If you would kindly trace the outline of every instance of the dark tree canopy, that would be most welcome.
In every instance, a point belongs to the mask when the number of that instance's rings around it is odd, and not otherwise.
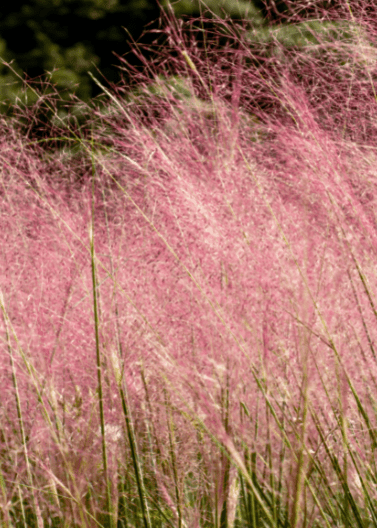
[[[127,34],[123,27],[127,28],[133,38],[137,39],[147,24],[158,18],[160,12],[157,3],[153,0],[17,0],[13,2],[3,2],[0,7],[0,31],[5,59],[15,59],[16,66],[20,72],[26,72],[29,77],[34,78],[59,68],[53,77],[59,88],[67,88],[71,90],[73,85],[79,83],[78,96],[87,99],[96,91],[86,74],[88,70],[94,72],[96,65],[110,81],[117,81],[116,59],[112,53],[114,51],[122,56],[127,50]]]
[[[153,55],[153,49],[164,43],[163,34],[149,31],[160,27],[164,12],[173,9],[177,17],[207,17],[206,29],[211,29],[211,18],[219,17],[245,21],[252,32],[250,44],[269,43],[273,46],[277,39],[282,39],[287,46],[303,46],[313,39],[313,30],[320,31],[320,24],[327,30],[325,21],[341,19],[342,9],[350,8],[357,12],[360,7],[357,0],[342,2],[334,0],[220,0],[74,0],[14,0],[0,3],[0,58],[9,63],[19,77],[0,61],[0,101],[2,110],[7,112],[14,107],[13,102],[24,101],[27,105],[38,99],[29,88],[26,94],[21,92],[20,79],[25,73],[28,79],[37,79],[47,75],[46,83],[38,85],[46,92],[50,90],[48,82],[53,85],[64,101],[68,101],[74,92],[80,100],[88,102],[101,91],[88,74],[89,71],[97,77],[101,76],[114,86],[123,78],[127,81],[127,70],[120,68],[121,64],[117,56],[125,56],[130,67],[140,65],[140,57],[131,52],[133,40],[139,42],[141,53],[146,57]],[[309,29],[296,28],[304,20],[315,22]],[[224,44],[219,38],[219,46]],[[197,27],[204,23],[198,22]]]

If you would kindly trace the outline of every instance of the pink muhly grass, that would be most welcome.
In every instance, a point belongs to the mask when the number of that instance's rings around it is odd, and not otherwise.
[[[110,97],[107,110],[91,109],[90,131],[65,130],[67,147],[51,156],[3,121],[0,145],[1,177],[1,299],[3,342],[0,448],[1,520],[8,527],[23,517],[24,525],[42,525],[52,519],[56,526],[115,525],[126,518],[130,526],[224,527],[365,525],[376,522],[375,460],[376,432],[375,276],[372,256],[376,252],[374,148],[375,128],[373,12],[338,9],[328,13],[328,21],[347,23],[343,33],[332,25],[308,47],[285,49],[276,36],[275,54],[267,57],[264,43],[253,54],[248,45],[248,33],[239,35],[229,23],[217,22],[218,34],[208,35],[205,51],[194,45],[173,20],[166,28],[170,39],[157,60],[136,78],[137,90],[124,99],[104,88]],[[230,44],[221,52],[215,49],[215,40],[226,27]],[[76,155],[67,149],[73,142]]]

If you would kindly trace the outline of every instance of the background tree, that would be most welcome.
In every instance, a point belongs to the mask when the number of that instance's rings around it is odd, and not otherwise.
[[[88,76],[87,71],[95,72],[95,68],[99,67],[105,76],[112,82],[119,80],[118,72],[112,64],[116,62],[112,53],[124,54],[127,50],[127,35],[124,26],[134,38],[139,38],[145,26],[159,16],[158,4],[153,0],[18,0],[14,2],[3,2],[0,7],[0,34],[2,39],[1,54],[6,60],[15,59],[15,69],[20,73],[26,72],[29,77],[36,78],[48,72],[52,73],[51,80],[61,90],[75,91],[81,99],[87,100],[99,91]]]
[[[22,89],[21,78],[34,79],[40,91],[47,93],[55,89],[58,95],[55,109],[63,119],[67,114],[66,106],[74,93],[80,101],[88,102],[102,91],[87,73],[90,72],[98,77],[100,72],[110,85],[116,85],[122,79],[125,86],[132,85],[134,69],[153,58],[154,51],[166,44],[166,34],[154,32],[161,26],[161,9],[167,12],[173,11],[178,18],[193,17],[198,20],[187,27],[189,31],[196,27],[195,37],[199,40],[215,26],[215,18],[230,18],[236,21],[243,20],[243,30],[249,31],[250,47],[255,49],[260,58],[272,57],[279,44],[291,50],[319,43],[318,37],[327,38],[330,29],[345,32],[345,27],[339,24],[343,10],[349,7],[357,13],[359,1],[339,2],[332,0],[231,0],[180,0],[173,2],[165,0],[78,0],[16,0],[0,4],[0,57],[7,62],[13,61],[10,69],[0,62],[0,99],[3,112],[10,114],[21,105],[23,111],[38,99],[31,89]],[[219,48],[229,44],[229,35],[224,34],[218,41]],[[121,64],[116,55],[126,57],[129,68],[118,68]],[[131,53],[135,41],[140,42],[139,53]],[[47,112],[45,117],[49,122],[52,112]],[[46,75],[45,83],[36,81]]]

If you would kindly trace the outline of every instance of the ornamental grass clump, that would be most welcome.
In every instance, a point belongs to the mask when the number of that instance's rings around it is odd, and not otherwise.
[[[5,527],[82,527],[103,526],[204,528],[376,526],[377,522],[376,467],[376,282],[374,264],[376,249],[375,107],[375,11],[345,2],[311,21],[291,17],[279,26],[260,30],[215,19],[203,42],[195,38],[202,31],[165,17],[165,44],[143,71],[136,72],[132,90],[110,89],[98,80],[109,100],[105,107],[88,106],[88,123],[81,129],[59,122],[59,114],[42,142],[15,122],[1,121],[0,296],[1,319],[0,520]],[[54,102],[47,99],[48,111],[54,113]],[[219,38],[227,41],[219,51]]]

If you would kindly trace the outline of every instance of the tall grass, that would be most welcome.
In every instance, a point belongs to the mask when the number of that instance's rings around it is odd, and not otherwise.
[[[86,130],[55,121],[56,129],[41,142],[21,134],[16,122],[1,121],[0,296],[2,342],[0,416],[0,521],[2,527],[139,527],[152,528],[369,527],[377,525],[376,276],[376,107],[376,12],[372,6],[356,7],[345,2],[323,13],[322,27],[296,20],[301,40],[288,41],[273,29],[261,39],[251,30],[241,31],[227,22],[217,21],[201,47],[174,17],[164,21],[168,42],[143,72],[135,72],[135,87],[126,94],[103,87],[109,101],[105,111],[90,106]],[[219,51],[215,42],[226,33],[228,44]],[[62,148],[51,150],[57,140]]]

